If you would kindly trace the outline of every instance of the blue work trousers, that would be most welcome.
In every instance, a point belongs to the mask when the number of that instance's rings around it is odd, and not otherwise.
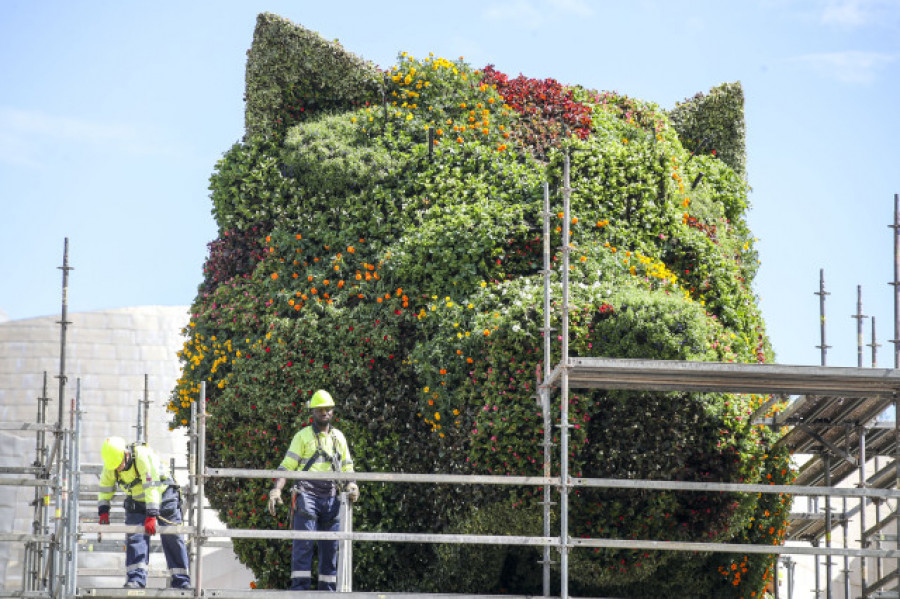
[[[190,576],[187,551],[182,535],[160,534],[163,550],[169,571],[172,588],[190,588]],[[145,587],[146,583],[150,549],[150,536],[144,533],[127,534],[126,547],[126,560],[127,582],[135,582],[141,587]],[[182,514],[177,488],[169,486],[163,494],[157,524],[158,528],[174,525],[182,524]],[[126,511],[125,525],[143,525],[147,515],[142,511]]]
[[[335,591],[337,582],[337,559],[338,541],[324,540],[315,541],[295,539],[292,543],[291,590],[310,590],[312,578],[312,561],[314,544],[318,543],[318,590]],[[298,531],[339,531],[340,498],[336,496],[330,497],[317,497],[308,493],[298,493],[295,497],[293,528]]]

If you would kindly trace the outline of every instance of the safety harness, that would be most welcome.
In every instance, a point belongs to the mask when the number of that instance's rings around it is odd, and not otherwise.
[[[133,511],[143,513],[146,508],[142,509],[140,504],[144,504],[144,502],[140,502],[133,499],[130,493],[131,489],[142,481],[139,470],[137,470],[135,457],[136,453],[135,448],[138,443],[132,443],[129,447],[129,462],[127,466],[123,471],[131,470],[133,467],[135,471],[135,477],[130,483],[126,483],[120,479],[120,470],[115,470],[114,472],[117,485],[123,488],[126,492],[126,511]],[[174,479],[169,475],[157,482],[167,483],[171,487],[175,487],[177,490],[179,509],[182,504],[181,489],[177,485]],[[161,520],[169,524],[174,524],[160,516],[156,516]],[[143,442],[141,446],[147,446]],[[159,495],[161,497],[165,491]]]
[[[333,471],[337,472],[341,471],[340,462],[341,458],[338,446],[337,438],[333,426],[331,429],[331,434],[333,453],[329,455],[322,446],[319,436],[318,428],[314,422],[312,425],[317,448],[310,458],[306,462],[302,470],[304,472],[308,471],[317,461],[319,457],[326,458],[330,463]],[[302,491],[299,480],[291,489],[291,506],[289,516],[289,522],[293,522],[293,517],[296,510],[297,495]],[[339,481],[335,483],[338,488],[338,491],[342,491],[345,483]]]

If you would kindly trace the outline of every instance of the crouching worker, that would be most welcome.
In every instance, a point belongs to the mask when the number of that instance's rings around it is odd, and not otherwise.
[[[347,441],[342,433],[331,425],[335,404],[330,394],[322,389],[314,393],[309,402],[313,423],[301,429],[293,438],[290,446],[278,469],[320,472],[353,472],[353,464]],[[359,500],[359,488],[353,481],[344,485],[339,481],[314,480],[298,480],[292,489],[291,506],[293,529],[299,531],[339,531],[340,491],[345,489],[351,502]],[[312,578],[312,563],[314,540],[294,539],[292,545],[291,590],[310,590]],[[318,590],[335,591],[337,582],[337,560],[338,540],[318,540]],[[273,517],[276,513],[276,505],[282,504],[281,494],[286,478],[278,478],[269,494],[268,510]]]
[[[150,549],[150,536],[156,534],[158,525],[163,527],[182,524],[181,496],[178,487],[155,451],[143,444],[129,444],[121,437],[111,437],[106,439],[101,449],[103,467],[100,477],[100,490],[98,494],[99,524],[109,524],[110,502],[118,485],[126,492],[124,504],[126,514],[125,525],[142,525],[145,532],[128,534],[126,544],[126,588],[145,588]],[[186,589],[190,587],[188,556],[185,544],[181,535],[160,534],[165,557],[169,571],[172,588]]]

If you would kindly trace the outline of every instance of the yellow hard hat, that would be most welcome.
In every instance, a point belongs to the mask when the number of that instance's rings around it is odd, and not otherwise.
[[[331,395],[326,390],[317,390],[310,399],[309,404],[309,408],[311,409],[323,407],[334,407],[335,404]]]
[[[101,449],[101,454],[104,465],[108,470],[116,470],[121,464],[125,456],[128,444],[122,437],[109,437],[104,442]]]

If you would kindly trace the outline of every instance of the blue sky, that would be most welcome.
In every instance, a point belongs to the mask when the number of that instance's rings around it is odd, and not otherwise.
[[[746,0],[741,2],[666,0],[607,2],[580,0],[488,0],[445,3],[399,2],[323,2],[232,0],[145,3],[116,1],[0,0],[0,320],[59,314],[63,239],[69,237],[72,270],[68,295],[70,312],[144,305],[188,305],[201,279],[208,244],[216,234],[206,185],[217,160],[242,135],[244,67],[258,12],[281,14],[385,68],[393,65],[399,52],[464,58],[476,68],[491,63],[504,72],[617,91],[667,107],[724,82],[741,81],[745,92],[752,230],[758,239],[761,267],[755,285],[780,364],[819,364],[819,269],[826,269],[828,365],[856,366],[856,286],[862,286],[864,314],[877,318],[878,366],[893,366],[893,231],[893,196],[900,191],[900,0]],[[865,343],[871,343],[871,321],[865,320]],[[866,347],[864,365],[870,365],[870,348]]]

